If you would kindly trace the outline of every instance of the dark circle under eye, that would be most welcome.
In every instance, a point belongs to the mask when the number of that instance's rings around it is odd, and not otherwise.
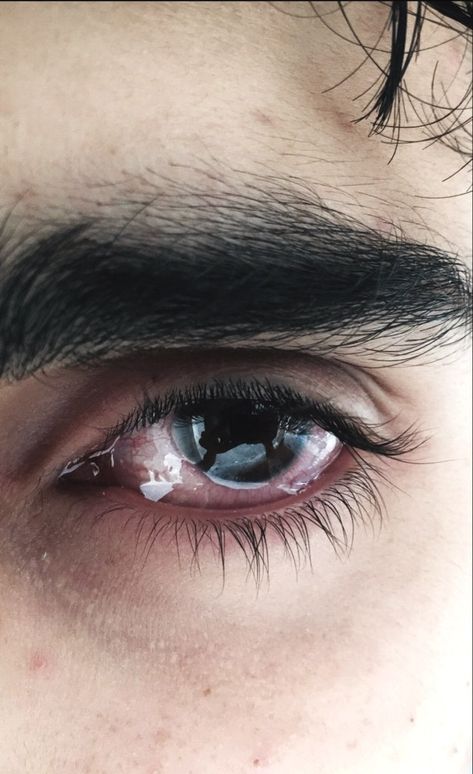
[[[278,412],[272,409],[260,407],[249,401],[219,401],[213,400],[200,415],[192,417],[176,416],[173,425],[173,438],[179,451],[191,462],[200,468],[213,482],[236,488],[253,488],[262,486],[291,466],[304,445],[304,435],[289,432],[283,427]]]

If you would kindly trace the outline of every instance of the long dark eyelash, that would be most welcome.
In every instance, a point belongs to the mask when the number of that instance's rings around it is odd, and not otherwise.
[[[389,10],[388,19],[375,44],[371,47],[365,44],[350,20],[349,11],[350,4],[339,0],[333,12],[339,11],[352,37],[342,34],[326,20],[325,15],[318,11],[316,2],[309,2],[315,17],[328,29],[346,43],[355,43],[364,51],[365,59],[354,71],[328,89],[330,91],[346,82],[368,61],[377,68],[379,75],[362,93],[355,96],[355,101],[364,97],[369,99],[356,123],[371,118],[371,133],[379,134],[394,145],[393,157],[399,144],[425,142],[427,138],[405,138],[403,134],[409,130],[425,129],[429,137],[426,142],[441,142],[464,157],[464,163],[454,174],[471,163],[472,118],[470,105],[472,89],[470,83],[458,104],[452,105],[443,84],[439,83],[440,98],[436,92],[437,64],[432,75],[431,100],[425,100],[409,91],[404,78],[422,51],[430,48],[420,46],[424,36],[424,27],[434,24],[452,31],[452,37],[463,37],[465,41],[465,51],[469,52],[471,41],[473,3],[469,0],[417,0],[413,2],[393,0],[380,0]],[[411,107],[418,123],[408,122],[406,114],[406,105]],[[377,60],[376,53],[389,53],[388,62],[383,64]],[[386,31],[391,31],[387,52],[382,43]]]
[[[191,385],[178,390],[174,389],[162,396],[151,397],[146,395],[136,408],[106,432],[99,448],[104,448],[112,444],[114,440],[131,432],[149,427],[173,413],[178,413],[181,417],[192,418],[201,416],[205,407],[215,400],[246,400],[261,408],[277,410],[282,428],[292,432],[304,432],[310,424],[316,424],[335,435],[346,446],[386,457],[399,457],[419,448],[418,432],[410,426],[397,436],[389,438],[383,436],[379,426],[370,426],[358,419],[344,415],[331,402],[312,400],[288,385],[274,384],[267,380],[254,379],[250,381],[229,379]]]
[[[386,477],[372,464],[365,465],[360,459],[358,470],[349,473],[326,491],[295,507],[286,509],[283,513],[269,512],[256,519],[245,517],[223,522],[216,520],[202,521],[156,516],[147,534],[141,554],[144,565],[147,561],[155,543],[168,537],[174,542],[178,557],[181,556],[183,539],[191,550],[192,556],[190,572],[200,572],[199,549],[202,541],[209,541],[213,546],[222,570],[222,584],[225,584],[226,562],[226,545],[230,539],[238,545],[246,560],[248,569],[247,578],[252,577],[258,590],[264,580],[269,582],[270,568],[270,553],[268,539],[272,532],[278,536],[287,558],[292,562],[296,574],[305,566],[313,567],[310,536],[310,529],[314,527],[321,530],[332,546],[339,559],[352,551],[356,527],[363,526],[375,533],[377,524],[381,530],[385,509],[382,495],[374,476],[377,471],[382,479]],[[138,519],[136,530],[136,541],[138,545],[150,517],[144,516]],[[101,513],[98,521],[111,512],[122,510],[124,506],[116,506]]]
[[[226,543],[232,539],[244,554],[248,567],[248,575],[253,577],[258,588],[264,579],[269,579],[270,555],[267,536],[272,533],[278,537],[288,558],[292,561],[296,574],[305,563],[312,567],[310,529],[315,526],[324,533],[338,556],[351,552],[356,525],[364,525],[374,532],[376,523],[381,528],[385,511],[380,482],[393,486],[380,466],[362,453],[367,452],[378,457],[401,459],[421,445],[417,431],[411,428],[392,438],[382,437],[379,427],[369,427],[358,419],[345,416],[329,402],[314,401],[291,387],[255,379],[250,381],[236,379],[195,385],[170,391],[162,397],[145,396],[137,407],[106,433],[100,448],[107,447],[121,436],[154,424],[173,413],[189,418],[198,416],[212,401],[220,399],[251,401],[255,406],[278,411],[281,423],[292,432],[304,432],[312,422],[337,436],[348,449],[356,463],[356,468],[310,500],[279,512],[268,512],[256,518],[243,517],[222,521],[209,518],[204,521],[165,516],[157,513],[149,529],[149,514],[138,518],[136,533],[137,548],[148,528],[142,552],[145,563],[156,541],[169,537],[174,540],[178,557],[183,538],[192,551],[191,571],[199,571],[199,547],[203,541],[209,541],[214,548],[222,569],[222,578],[224,583],[226,566]],[[123,510],[123,506],[116,505],[97,516],[98,521],[113,511]]]

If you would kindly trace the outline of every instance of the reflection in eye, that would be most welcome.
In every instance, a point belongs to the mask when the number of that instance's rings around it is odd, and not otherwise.
[[[128,487],[139,492],[150,500],[196,508],[227,510],[263,503],[270,504],[302,491],[315,481],[340,452],[341,444],[334,435],[309,421],[294,421],[294,417],[281,415],[278,410],[244,399],[209,399],[196,405],[181,409],[169,417],[117,439],[111,448],[65,470],[63,475],[78,481],[92,480],[101,485]]]
[[[120,498],[120,490],[136,494],[135,509],[146,500],[154,515],[174,513],[175,524],[189,521],[207,531],[210,524],[215,531],[229,530],[238,542],[235,531],[242,528],[253,544],[260,545],[270,524],[285,542],[287,532],[306,536],[308,521],[318,526],[335,541],[329,518],[338,520],[345,540],[347,533],[334,501],[338,497],[353,525],[358,520],[363,506],[376,504],[368,473],[374,471],[373,464],[364,469],[359,450],[394,458],[411,448],[412,436],[408,433],[388,441],[359,421],[342,415],[329,402],[317,402],[287,386],[258,381],[227,380],[196,385],[158,397],[146,396],[142,403],[106,435],[101,447],[67,463],[60,476],[60,485],[71,492],[83,486]],[[344,447],[351,452],[342,464]]]

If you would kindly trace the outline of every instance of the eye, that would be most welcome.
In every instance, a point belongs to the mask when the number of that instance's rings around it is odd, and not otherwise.
[[[330,402],[314,400],[287,385],[274,384],[267,380],[234,380],[229,378],[193,385],[155,397],[146,395],[141,403],[115,427],[108,431],[100,447],[66,463],[60,475],[62,484],[88,483],[102,488],[117,487],[133,490],[153,502],[211,510],[233,510],[255,504],[268,505],[277,499],[302,493],[322,476],[346,446],[392,457],[401,450],[403,438],[387,441],[360,421],[343,415]]]
[[[176,408],[170,415],[118,437],[110,447],[67,466],[62,475],[63,480],[90,482],[100,486],[118,486],[133,490],[153,502],[215,512],[236,511],[257,506],[274,509],[280,501],[307,492],[341,452],[342,444],[335,435],[307,418],[300,418],[301,406],[294,405],[293,414],[281,413],[281,409],[261,401],[242,398],[209,398]]]
[[[296,368],[292,359],[275,367],[267,357],[252,367],[238,355],[216,363],[217,375],[202,381],[183,382],[181,358],[167,360],[165,390],[143,364],[143,371],[117,369],[112,391],[106,372],[102,384],[103,414],[112,417],[115,403],[127,409],[117,423],[107,429],[82,428],[99,436],[98,442],[55,468],[54,492],[62,512],[94,526],[104,525],[112,541],[136,522],[136,553],[162,547],[167,556],[174,541],[179,562],[190,546],[191,566],[208,544],[210,557],[220,556],[223,568],[227,551],[242,551],[255,578],[269,569],[270,535],[283,544],[284,554],[298,563],[311,559],[311,537],[318,532],[327,537],[337,551],[351,545],[357,524],[372,521],[381,508],[378,484],[386,479],[385,471],[378,472],[377,460],[397,458],[414,449],[417,435],[407,430],[389,438],[376,428],[388,426],[383,414],[375,425],[376,410],[357,381],[338,367],[320,363],[314,371]],[[208,376],[210,359],[201,359],[189,370],[189,379],[203,370]],[[359,417],[340,407],[341,401],[359,411]],[[136,382],[142,379],[143,393],[136,394]],[[329,396],[342,396],[337,406]],[[266,369],[280,378],[264,376]],[[291,372],[293,381],[283,379]]]

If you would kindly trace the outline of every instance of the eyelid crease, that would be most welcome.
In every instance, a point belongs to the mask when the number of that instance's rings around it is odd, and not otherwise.
[[[92,448],[61,466],[61,472],[67,466],[101,453],[112,445],[118,438],[154,424],[175,412],[183,409],[197,412],[204,402],[220,399],[249,400],[260,406],[275,409],[280,413],[281,418],[290,424],[296,413],[296,421],[311,422],[332,433],[346,446],[390,458],[400,458],[418,449],[424,442],[412,425],[392,438],[382,436],[380,429],[385,423],[373,427],[357,418],[346,416],[329,401],[316,401],[287,385],[275,384],[268,380],[234,380],[230,378],[224,381],[216,379],[210,383],[198,383],[182,389],[173,389],[161,396],[152,397],[146,392],[135,408],[110,428],[104,429],[101,441]]]

